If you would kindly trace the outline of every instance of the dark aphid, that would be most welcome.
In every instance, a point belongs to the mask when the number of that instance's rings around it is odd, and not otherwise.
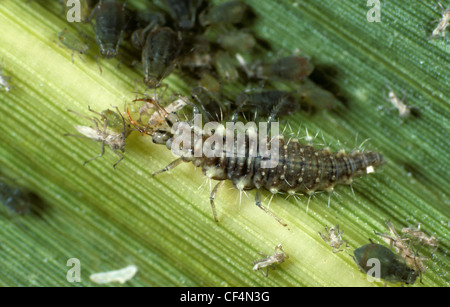
[[[214,203],[215,195],[226,180],[231,180],[234,186],[240,191],[256,189],[255,203],[260,208],[278,220],[282,225],[287,226],[282,221],[261,204],[261,189],[267,190],[274,194],[285,192],[294,196],[300,193],[306,193],[310,195],[319,190],[332,192],[336,184],[350,184],[354,178],[374,171],[374,167],[383,164],[383,156],[376,152],[363,152],[357,151],[347,154],[342,150],[334,154],[328,149],[318,150],[311,146],[301,144],[295,139],[284,140],[283,136],[275,136],[267,140],[268,153],[264,156],[258,151],[253,151],[254,155],[250,155],[250,142],[254,143],[258,133],[255,129],[249,129],[240,137],[234,138],[236,130],[230,131],[234,134],[231,140],[226,138],[220,125],[215,130],[213,138],[223,140],[223,148],[212,155],[208,148],[198,154],[198,148],[202,149],[205,142],[211,142],[211,134],[203,133],[203,127],[192,126],[190,122],[181,122],[174,113],[167,113],[156,101],[147,99],[137,99],[153,103],[165,119],[167,126],[163,129],[159,127],[144,126],[134,121],[128,113],[129,120],[140,133],[152,135],[154,143],[163,144],[173,153],[182,156],[160,171],[155,174],[167,171],[184,162],[191,162],[197,167],[201,167],[203,173],[207,178],[219,181],[210,195],[210,200],[214,218],[217,222],[217,216]],[[180,144],[189,141],[189,148],[179,148]],[[187,140],[183,139],[184,132],[188,133]],[[179,130],[183,130],[181,138],[177,134]],[[234,150],[228,150],[228,145],[232,145]]]
[[[96,36],[96,39],[100,49],[101,56],[107,59],[116,57],[118,54],[119,47],[126,24],[125,5],[122,5],[119,1],[113,0],[100,0],[92,13],[90,21]],[[91,23],[93,18],[96,23]]]
[[[169,12],[172,18],[176,23],[178,27],[182,30],[188,30],[194,27],[197,11],[201,4],[202,4],[203,0],[165,0],[166,5]]]
[[[32,192],[20,187],[13,183],[11,179],[6,178],[0,175],[0,202],[6,207],[17,214],[24,215],[30,213],[30,209],[33,201],[37,198]]]
[[[146,37],[148,32],[152,31],[154,28],[163,26],[166,22],[164,14],[150,10],[148,10],[143,12],[139,10],[138,15],[139,23],[143,24],[143,28],[139,28],[133,31],[131,38],[132,43],[135,48],[140,49],[144,47]]]
[[[283,116],[291,114],[299,109],[299,104],[293,96],[288,92],[277,90],[265,90],[260,92],[248,93],[244,92],[238,95],[235,102],[236,108],[235,115],[240,112],[248,113],[264,117],[269,115],[273,118],[277,116]]]
[[[199,21],[202,26],[206,26],[216,24],[233,24],[240,23],[243,19],[248,8],[246,4],[240,1],[230,1],[216,6],[212,6],[204,10],[199,16]]]
[[[153,88],[158,87],[161,81],[169,75],[173,69],[180,55],[182,47],[182,41],[178,34],[168,27],[163,27],[161,28],[157,28],[148,33],[142,53],[142,62],[145,71],[144,82],[148,87]]]
[[[0,68],[0,87],[3,87],[7,93],[8,92],[9,92],[11,88],[8,82],[8,81],[12,78],[8,76],[4,76],[2,75],[3,65],[3,59],[2,57],[2,62]]]
[[[268,63],[260,65],[256,69],[256,77],[261,79],[265,79],[287,81],[298,81],[303,79],[311,74],[314,68],[310,62],[308,58],[299,56],[289,56],[280,59],[273,63]]]
[[[375,278],[380,278],[393,283],[399,282],[409,284],[414,284],[415,281],[419,274],[413,269],[408,266],[403,258],[395,254],[388,248],[378,244],[372,243],[362,246],[354,251],[354,260],[362,272],[367,274],[370,271],[375,273]],[[376,275],[378,269],[379,276]]]
[[[90,120],[94,123],[94,126],[82,126],[76,125],[75,128],[81,135],[64,134],[67,136],[81,137],[90,139],[94,141],[102,143],[101,153],[98,155],[84,162],[85,164],[99,157],[103,156],[105,145],[108,145],[115,154],[119,156],[119,160],[112,166],[114,167],[123,160],[123,156],[120,152],[125,152],[126,139],[133,130],[131,128],[125,121],[119,110],[116,108],[117,113],[108,109],[99,113],[89,108],[88,110],[101,117],[99,118],[94,117],[90,118],[86,116],[70,110],[69,111]]]
[[[199,86],[194,88],[191,92],[192,102],[198,110],[198,113],[202,114],[203,117],[207,122],[212,121],[221,121],[225,116],[228,112],[230,105],[229,103],[219,98],[204,87]]]
[[[86,41],[81,40],[79,35],[77,35],[71,32],[68,32],[66,28],[64,30],[58,33],[58,40],[62,45],[71,50],[72,50],[72,56],[71,54],[72,62],[73,62],[73,55],[76,51],[79,55],[86,54],[89,50],[89,46],[86,42]]]
[[[268,275],[268,269],[270,268],[275,269],[276,265],[283,263],[286,259],[289,259],[289,255],[285,252],[284,251],[282,247],[282,244],[280,244],[275,247],[273,255],[267,255],[261,252],[257,253],[265,257],[261,259],[257,260],[252,263],[253,267],[253,271],[256,271],[264,269],[266,270],[261,272],[267,277]]]

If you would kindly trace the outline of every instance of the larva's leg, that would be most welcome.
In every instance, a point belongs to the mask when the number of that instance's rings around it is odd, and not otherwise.
[[[281,225],[286,226],[288,225],[285,223],[278,217],[261,204],[261,190],[258,189],[255,196],[255,203],[258,207],[278,221]]]
[[[158,175],[159,174],[170,170],[174,168],[183,162],[182,158],[178,158],[162,169],[153,173],[152,176]]]
[[[214,218],[215,221],[218,222],[216,210],[214,202],[215,196],[218,190],[222,187],[225,182],[224,180],[220,181],[219,181],[212,191],[210,195],[210,202]]]

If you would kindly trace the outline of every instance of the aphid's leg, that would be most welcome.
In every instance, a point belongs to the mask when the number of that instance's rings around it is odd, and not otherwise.
[[[92,120],[92,118],[85,115],[77,112],[70,109],[68,109],[66,110],[75,114],[88,120]]]
[[[97,63],[100,73],[101,76],[102,74],[102,69],[100,63],[98,59],[98,58],[97,54],[94,58],[96,63]]]
[[[123,160],[124,156],[118,152],[116,151],[113,152],[115,153],[119,156],[119,160],[113,165],[113,168],[116,169],[116,165],[117,165]]]
[[[214,201],[216,195],[218,191],[223,185],[226,182],[223,180],[218,182],[212,191],[210,195],[210,201],[211,207],[213,214],[214,219],[217,223],[218,221],[218,220],[215,206]]]
[[[259,188],[256,192],[255,199],[255,203],[258,207],[278,221],[281,225],[286,226],[287,226],[281,219],[274,214],[261,204],[261,191]]]
[[[265,271],[264,270],[262,271],[265,277],[268,277],[268,266],[267,268],[266,266]]]
[[[97,115],[103,118],[106,117],[104,115],[90,108],[89,104],[88,106],[88,110],[91,112],[92,112]]]
[[[83,167],[85,165],[89,162],[91,162],[91,161],[103,156],[104,154],[105,141],[103,139],[102,143],[101,152],[98,156],[94,156],[94,157],[88,160],[83,163]]]
[[[153,173],[152,176],[152,177],[164,172],[168,171],[174,168],[179,165],[183,162],[182,158],[178,158],[162,169]]]

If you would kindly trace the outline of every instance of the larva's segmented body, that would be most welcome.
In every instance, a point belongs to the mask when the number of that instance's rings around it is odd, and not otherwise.
[[[214,203],[215,194],[226,180],[231,180],[234,186],[240,190],[248,190],[257,189],[255,200],[257,206],[276,218],[281,224],[286,225],[264,207],[261,204],[261,190],[265,189],[274,194],[284,192],[293,195],[304,193],[311,195],[316,191],[332,191],[335,185],[342,184],[350,184],[354,178],[374,171],[374,167],[383,163],[383,158],[381,154],[371,151],[364,152],[356,151],[349,154],[342,150],[334,154],[327,148],[319,150],[310,145],[303,145],[293,138],[287,141],[281,136],[276,137],[278,150],[271,151],[274,139],[267,143],[270,155],[264,157],[258,150],[255,155],[250,155],[250,134],[255,133],[247,131],[244,138],[245,154],[238,156],[237,151],[238,145],[236,139],[232,139],[234,151],[230,154],[227,150],[227,140],[224,136],[223,150],[213,156],[203,154],[195,155],[196,150],[203,145],[212,136],[202,132],[201,136],[191,127],[190,133],[192,144],[189,148],[182,148],[181,143],[174,142],[177,136],[176,128],[168,131],[167,127],[173,127],[175,123],[181,123],[174,113],[169,114],[155,102],[152,101],[165,115],[167,125],[163,128],[157,127],[143,126],[132,120],[128,112],[128,117],[137,130],[144,134],[152,135],[154,143],[163,144],[181,157],[153,175],[175,168],[183,162],[191,162],[197,167],[201,167],[204,175],[210,179],[219,181],[212,192],[210,198],[215,220],[217,221]],[[269,168],[264,168],[262,163],[270,160],[275,161],[275,167]],[[149,102],[146,99],[140,99]]]
[[[276,168],[261,168],[262,157],[207,157],[195,158],[200,161],[193,160],[194,164],[201,167],[204,174],[208,177],[215,180],[231,180],[237,189],[244,190],[259,189],[263,188],[273,193],[286,192],[290,194],[303,193],[310,194],[318,190],[331,191],[336,184],[350,184],[353,178],[367,173],[367,169],[380,164],[383,160],[382,156],[375,152],[355,152],[348,154],[342,151],[333,154],[328,149],[318,150],[311,146],[301,144],[296,141],[287,142],[280,137],[278,162]]]

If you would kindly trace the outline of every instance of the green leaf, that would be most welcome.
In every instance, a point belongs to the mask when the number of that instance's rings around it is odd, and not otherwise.
[[[139,269],[138,274],[124,285],[131,286],[378,286],[384,283],[370,283],[351,258],[353,250],[368,243],[368,239],[384,244],[372,231],[388,232],[384,222],[387,218],[399,229],[421,223],[424,230],[440,239],[440,247],[426,264],[430,267],[423,277],[425,286],[449,286],[450,261],[447,255],[450,219],[449,206],[449,96],[448,43],[442,40],[427,40],[435,26],[430,22],[440,17],[440,8],[431,3],[416,1],[381,1],[381,22],[368,23],[366,1],[246,1],[254,10],[256,17],[251,29],[273,49],[266,57],[288,55],[298,50],[309,56],[315,66],[314,81],[328,86],[344,103],[332,111],[298,112],[286,120],[294,132],[323,135],[323,140],[334,150],[344,149],[351,151],[365,141],[364,148],[382,152],[388,161],[383,168],[355,182],[352,190],[346,186],[337,187],[329,202],[329,194],[317,194],[309,200],[307,196],[285,199],[285,195],[275,195],[269,209],[290,226],[283,227],[253,204],[254,190],[241,195],[228,181],[216,197],[219,224],[213,220],[209,202],[210,184],[195,166],[185,164],[168,173],[152,178],[151,174],[175,159],[164,147],[152,144],[151,138],[133,134],[127,140],[125,159],[113,170],[117,157],[108,149],[104,156],[83,166],[83,162],[100,153],[100,144],[84,139],[64,137],[64,133],[75,133],[73,125],[90,125],[85,119],[68,112],[67,108],[88,115],[87,105],[98,111],[134,100],[135,80],[142,80],[142,72],[129,64],[136,54],[128,44],[123,45],[123,64],[116,59],[99,61],[103,71],[101,75],[94,60],[95,48],[81,60],[76,54],[72,64],[71,51],[57,45],[57,34],[65,28],[75,32],[79,27],[66,22],[57,3],[6,0],[0,3],[0,55],[4,60],[2,75],[11,77],[12,91],[0,91],[0,109],[3,115],[0,136],[1,172],[40,196],[30,215],[18,216],[4,208],[0,216],[0,286],[92,286],[89,276],[94,273],[115,270],[134,263]],[[280,242],[290,258],[267,277],[252,270],[252,262],[260,258],[259,251],[269,255]],[[317,233],[337,223],[344,232],[343,237],[351,247],[346,252],[334,253]],[[401,96],[402,91],[407,93],[406,104],[417,109],[417,115],[401,120],[398,113],[387,100],[388,84]],[[82,283],[69,283],[66,277],[70,257],[81,261]],[[167,80],[170,91],[188,95],[190,87],[179,74],[173,73]],[[129,1],[129,6],[141,7],[145,1]],[[264,192],[264,204],[268,204],[271,194]],[[92,35],[89,24],[80,28]],[[431,256],[422,247],[421,254]]]

